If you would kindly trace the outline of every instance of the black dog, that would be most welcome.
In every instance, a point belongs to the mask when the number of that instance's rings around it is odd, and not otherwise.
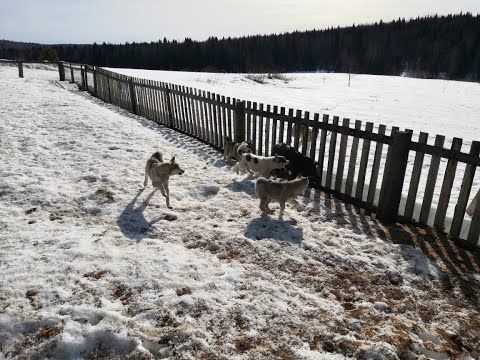
[[[275,171],[272,175],[284,178],[288,180],[293,180],[300,174],[306,177],[312,177],[316,176],[316,166],[314,161],[310,158],[303,155],[290,146],[284,143],[280,143],[273,146],[272,151],[272,155],[277,155],[285,157],[286,159],[290,161],[286,168],[279,171]]]

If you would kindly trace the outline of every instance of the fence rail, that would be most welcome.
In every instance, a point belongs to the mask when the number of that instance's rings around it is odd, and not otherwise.
[[[317,165],[316,176],[312,179],[316,186],[381,218],[385,223],[404,222],[434,226],[440,230],[448,232],[453,240],[466,247],[477,247],[480,231],[480,201],[474,202],[474,209],[467,215],[467,206],[479,189],[480,182],[474,178],[480,163],[480,142],[473,141],[468,152],[462,152],[462,139],[455,138],[451,141],[450,148],[445,147],[445,136],[436,135],[434,145],[427,144],[428,133],[415,134],[406,128],[403,132],[397,126],[389,130],[385,125],[374,126],[371,122],[363,123],[357,119],[353,124],[348,119],[308,112],[227,97],[197,89],[156,81],[135,78],[88,65],[60,62],[59,67],[60,80],[67,80],[78,84],[80,88],[105,101],[196,138],[220,150],[227,135],[239,142],[248,139],[252,140],[257,154],[270,155],[274,144],[284,142],[314,160]]]

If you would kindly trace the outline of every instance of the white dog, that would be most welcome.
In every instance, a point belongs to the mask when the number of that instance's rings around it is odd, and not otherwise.
[[[270,173],[272,170],[285,168],[289,164],[289,160],[285,159],[285,157],[276,155],[269,157],[258,156],[250,153],[246,153],[241,156],[240,160],[235,164],[235,170],[238,175],[240,170],[244,170],[248,172],[253,176],[253,175],[257,174],[266,178],[271,177]]]

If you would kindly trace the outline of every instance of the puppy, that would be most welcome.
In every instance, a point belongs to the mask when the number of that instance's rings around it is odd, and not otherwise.
[[[298,203],[295,199],[297,196],[303,194],[307,188],[309,183],[308,178],[304,177],[300,177],[290,181],[278,182],[261,177],[257,179],[255,188],[257,196],[260,198],[260,210],[265,214],[270,214],[275,211],[271,209],[268,206],[271,201],[275,201],[280,203],[280,217],[282,219],[286,202],[291,202],[296,207]]]
[[[145,170],[145,174],[144,187],[146,187],[148,183],[148,178],[150,178],[152,182],[152,186],[157,189],[161,191],[162,195],[166,197],[166,204],[169,209],[173,209],[170,205],[169,182],[170,176],[177,175],[182,175],[184,172],[176,162],[174,157],[167,163],[163,162],[163,157],[161,153],[157,151],[149,159],[146,164]]]
[[[276,171],[273,175],[291,180],[296,178],[300,173],[307,177],[312,177],[316,175],[315,171],[316,165],[314,161],[310,158],[303,155],[292,147],[284,143],[275,144],[272,148],[272,154],[276,154],[285,158],[291,162],[286,166],[285,171]]]
[[[290,162],[282,156],[277,156],[277,155],[269,157],[258,156],[250,153],[242,154],[240,159],[235,166],[235,170],[238,176],[240,170],[245,170],[249,172],[252,176],[258,174],[266,178],[270,178],[270,172],[275,169],[285,168]]]
[[[242,154],[247,153],[252,153],[253,145],[251,140],[245,142],[237,143],[233,142],[229,136],[225,136],[224,141],[224,160],[227,161],[232,158],[237,161],[241,158]]]

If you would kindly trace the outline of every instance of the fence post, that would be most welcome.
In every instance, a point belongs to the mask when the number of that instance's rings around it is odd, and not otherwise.
[[[386,161],[385,168],[378,206],[378,215],[385,225],[391,224],[395,223],[399,208],[408,159],[409,147],[411,139],[412,133],[403,131],[393,130],[391,137],[391,143],[389,147]]]
[[[74,73],[71,63],[70,65],[71,81],[71,83],[74,83]]]
[[[85,75],[84,65],[81,65],[81,90],[86,90],[86,84],[85,79],[86,73]]]
[[[133,80],[130,76],[128,80],[128,81],[130,93],[131,107],[131,109],[132,113],[137,114],[138,114],[137,108],[137,104]]]
[[[59,77],[60,81],[65,81],[65,70],[63,62],[58,62]]]
[[[24,77],[23,72],[23,65],[22,61],[18,61],[18,65],[19,77],[22,78]]]
[[[96,68],[98,67],[94,66],[93,69],[93,75],[94,87],[93,94],[96,98],[97,96],[97,72]]]
[[[167,84],[166,93],[166,97],[168,116],[169,126],[172,127],[173,127],[173,117],[171,105],[171,98],[170,100],[171,95],[171,91],[168,85]]]
[[[235,103],[234,116],[235,136],[235,142],[237,143],[245,141],[245,101],[241,101],[237,99]]]

